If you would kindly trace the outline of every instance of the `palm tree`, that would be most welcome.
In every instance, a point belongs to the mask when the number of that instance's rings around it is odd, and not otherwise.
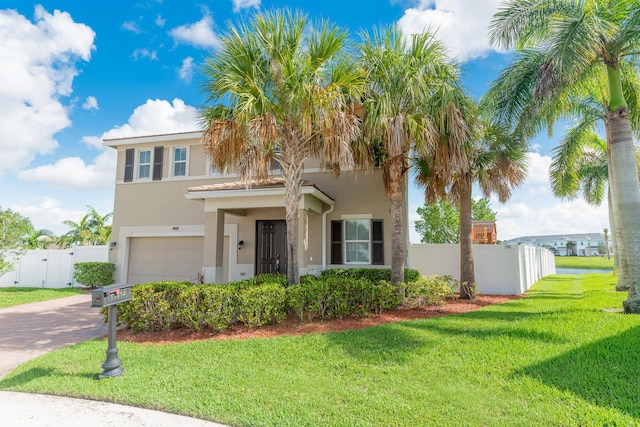
[[[362,41],[359,46],[361,63],[367,71],[368,85],[365,101],[364,138],[376,148],[383,171],[385,189],[389,200],[392,219],[392,255],[391,278],[392,284],[397,285],[404,281],[404,268],[406,245],[404,223],[406,219],[403,205],[406,189],[406,173],[409,168],[409,155],[414,152],[424,156],[431,156],[440,165],[443,174],[448,175],[454,170],[466,170],[466,158],[459,146],[466,138],[467,129],[458,107],[462,92],[458,86],[459,71],[457,66],[448,59],[443,44],[436,39],[432,33],[413,35],[409,38],[403,36],[396,26],[361,34]]]
[[[83,216],[79,223],[69,220],[63,221],[63,224],[71,228],[71,230],[59,237],[57,242],[58,246],[65,248],[74,244],[83,245],[103,245],[109,242],[111,231],[111,225],[106,224],[112,216],[112,212],[101,216],[92,206],[87,206],[89,212]]]
[[[609,259],[611,258],[610,251],[609,242],[608,229],[604,227],[603,232],[605,241],[605,245],[606,249],[607,257]]]
[[[205,83],[203,87],[209,106],[201,112],[205,128],[203,142],[214,166],[223,171],[238,172],[245,185],[250,186],[254,180],[267,178],[267,165],[274,159],[279,162],[285,189],[285,210],[288,258],[287,272],[289,284],[299,283],[298,242],[299,205],[304,162],[311,157],[321,157],[324,165],[337,174],[341,169],[353,167],[354,161],[349,144],[360,136],[360,119],[355,115],[352,100],[360,101],[364,84],[364,72],[343,53],[347,36],[346,32],[325,21],[311,26],[304,15],[286,10],[278,10],[254,16],[250,21],[231,27],[221,40],[222,48],[206,62],[204,69]]]
[[[37,229],[31,224],[29,224],[27,230],[25,230],[24,242],[26,249],[34,249],[41,248],[46,249],[50,243],[55,240],[55,235],[51,230],[47,229]]]
[[[538,72],[520,80],[521,86],[513,85],[511,94],[514,99],[511,106],[523,107],[523,90],[534,87],[530,99],[534,101],[523,108],[510,109],[512,114],[533,113],[534,117],[544,116],[551,121],[559,115],[544,105],[546,100],[562,96],[572,89],[579,93],[581,86],[593,76],[605,71],[607,75],[606,122],[609,147],[610,183],[621,274],[629,284],[629,297],[624,303],[625,312],[640,313],[640,245],[635,244],[640,240],[640,192],[630,119],[630,110],[623,83],[624,62],[635,60],[640,44],[640,10],[636,1],[624,0],[594,0],[577,2],[570,0],[509,0],[504,2],[494,17],[490,29],[492,43],[507,48],[516,47],[531,64],[538,64]],[[625,240],[617,238],[624,230]]]
[[[483,196],[488,197],[492,194],[496,194],[500,202],[505,203],[511,196],[511,190],[519,186],[525,178],[526,166],[526,146],[523,140],[502,123],[478,120],[472,110],[468,110],[467,120],[471,122],[468,126],[476,128],[477,137],[469,136],[472,138],[466,146],[466,153],[469,163],[467,169],[456,172],[449,183],[437,184],[439,179],[438,168],[431,163],[431,159],[419,159],[418,164],[417,182],[426,187],[444,188],[448,186],[448,197],[459,207],[460,223],[460,299],[475,299],[475,279],[472,237],[472,188],[474,183],[478,184]],[[425,196],[429,199],[434,197],[434,192],[427,191]]]

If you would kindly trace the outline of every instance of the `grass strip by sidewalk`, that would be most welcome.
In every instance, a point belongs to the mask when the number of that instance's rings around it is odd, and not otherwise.
[[[236,426],[377,426],[382,425],[405,426],[573,426],[640,425],[640,401],[637,390],[640,379],[636,356],[640,350],[640,316],[608,312],[602,309],[620,307],[627,294],[614,292],[614,279],[609,274],[552,275],[537,283],[526,298],[460,315],[383,325],[356,331],[279,338],[230,341],[212,341],[167,345],[146,345],[118,342],[126,373],[121,379],[96,380],[107,346],[106,340],[90,341],[49,354],[24,364],[0,381],[0,388],[20,391],[59,394],[131,404],[204,418]]]
[[[613,257],[609,259],[605,257],[593,256],[594,257],[576,256],[555,256],[556,268],[571,268],[584,269],[607,270],[613,270],[614,261]]]
[[[71,296],[86,292],[75,288],[48,289],[25,287],[0,287],[0,308],[6,308],[18,305],[54,299]]]

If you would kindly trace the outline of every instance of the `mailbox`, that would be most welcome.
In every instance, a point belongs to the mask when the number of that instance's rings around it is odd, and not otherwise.
[[[124,301],[128,301],[132,299],[132,286],[125,284],[113,284],[115,285],[104,286],[91,291],[92,297],[92,307],[106,307],[114,305]]]

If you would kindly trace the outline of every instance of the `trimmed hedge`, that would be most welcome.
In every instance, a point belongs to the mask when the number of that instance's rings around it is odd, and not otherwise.
[[[346,269],[340,268],[338,269],[329,269],[321,271],[321,277],[336,277],[345,278],[364,279],[374,283],[381,281],[391,282],[391,269],[371,268],[350,268]],[[404,269],[405,282],[409,283],[417,281],[422,276],[416,269]]]
[[[236,322],[241,322],[251,327],[277,323],[285,319],[287,312],[294,313],[302,320],[341,318],[349,316],[363,317],[404,306],[415,307],[428,304],[441,304],[445,299],[453,296],[453,285],[457,282],[448,276],[423,277],[415,270],[406,270],[407,282],[398,287],[392,286],[386,278],[390,278],[390,270],[361,268],[350,270],[344,269],[324,271],[321,276],[302,276],[300,285],[287,286],[287,276],[262,275],[240,281],[220,285],[212,284],[195,285],[189,282],[162,282],[137,285],[132,288],[132,300],[119,305],[119,320],[129,325],[133,332],[166,330],[183,327],[196,331],[206,328],[215,331],[223,331]]]
[[[95,288],[112,284],[114,282],[113,278],[113,274],[115,271],[115,264],[107,262],[81,262],[74,264],[74,278],[78,283]]]
[[[206,327],[214,331],[222,331],[239,320],[251,327],[282,321],[286,314],[286,291],[279,278],[274,276],[270,284],[266,278],[259,277],[223,285],[194,285],[189,282],[161,282],[137,285],[132,288],[132,300],[119,305],[119,320],[129,325],[134,332],[167,330],[183,327],[196,331]]]
[[[379,313],[400,306],[400,300],[396,292],[396,288],[386,281],[379,281],[375,283],[365,279],[355,279],[350,277],[328,276],[324,277],[304,276],[301,280],[302,284],[292,286],[287,289],[288,295],[288,304],[291,310],[302,320],[341,318],[348,316],[364,317],[374,313]]]

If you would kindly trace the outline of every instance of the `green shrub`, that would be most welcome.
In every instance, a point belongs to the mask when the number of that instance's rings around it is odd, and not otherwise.
[[[249,327],[253,327],[281,322],[286,317],[286,290],[280,283],[264,283],[253,287],[249,287],[241,290],[237,296],[238,302],[238,320],[244,323]]]
[[[107,262],[82,262],[74,264],[74,278],[76,282],[94,288],[113,284],[113,274],[115,270],[115,264]]]
[[[425,305],[441,305],[449,298],[454,297],[454,289],[457,285],[458,281],[449,276],[435,276],[421,276],[417,281],[406,284],[405,293],[405,305],[411,307],[417,307]]]
[[[236,312],[233,289],[222,285],[206,285],[208,286],[187,287],[182,289],[177,296],[177,319],[179,324],[185,326],[194,331],[199,331],[202,327],[207,326],[214,331],[220,331],[228,328],[235,320]]]
[[[180,296],[183,290],[194,287],[190,282],[169,282],[169,281],[137,285],[132,287],[132,299],[118,305],[118,315],[121,322],[128,324],[134,332],[167,330],[180,325]]]
[[[302,320],[341,318],[348,316],[367,316],[372,313],[377,313],[397,307],[400,303],[396,290],[389,282],[381,281],[374,283],[367,280],[348,277],[341,277],[337,275],[333,277],[323,276],[319,277],[305,276],[301,279],[301,284],[292,286],[287,289],[287,299],[288,307]]]
[[[381,281],[391,282],[391,273],[390,269],[374,268],[341,268],[339,269],[329,269],[321,271],[321,277],[336,277],[345,278],[364,279],[376,284]],[[408,283],[413,282],[419,279],[421,275],[417,270],[411,269],[405,269],[405,282]]]

